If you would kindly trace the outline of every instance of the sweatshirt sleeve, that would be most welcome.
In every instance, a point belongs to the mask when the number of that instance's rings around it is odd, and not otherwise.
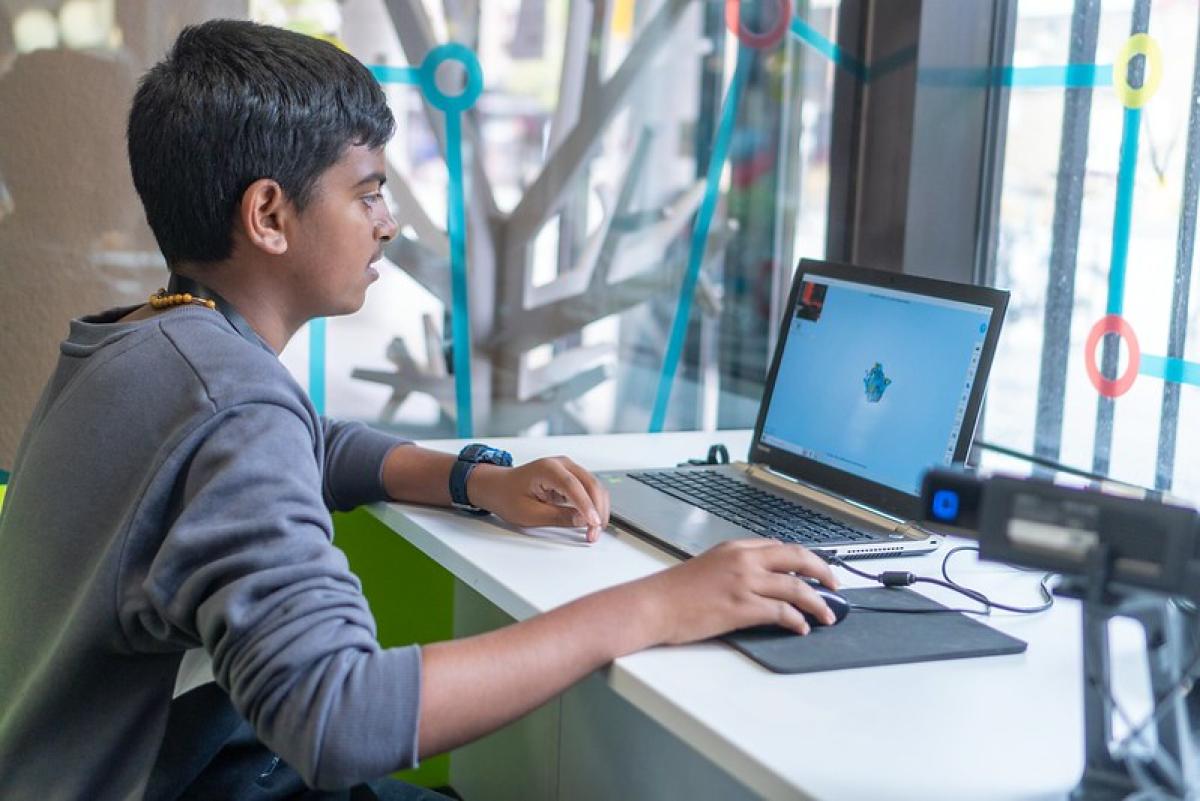
[[[325,447],[323,494],[327,508],[333,511],[347,511],[365,503],[389,500],[384,488],[382,474],[384,461],[388,453],[397,445],[410,444],[408,440],[378,431],[358,422],[350,422],[321,418]]]
[[[340,551],[331,545],[331,519],[322,495],[322,473],[316,460],[313,437],[321,435],[293,411],[275,404],[246,404],[220,413],[191,460],[182,489],[182,510],[153,561],[144,585],[160,624],[197,638],[211,655],[215,678],[262,740],[316,788],[341,788],[411,766],[416,762],[421,669],[418,647],[383,649],[377,644],[375,624],[358,582]],[[346,448],[331,459],[347,470],[363,455],[341,436],[359,438],[361,433],[345,432],[332,438]],[[381,452],[378,438],[363,439]]]

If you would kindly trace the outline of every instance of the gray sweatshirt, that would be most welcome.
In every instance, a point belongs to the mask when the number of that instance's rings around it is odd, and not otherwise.
[[[314,787],[342,787],[413,765],[416,758],[421,655],[416,647],[383,649],[376,643],[374,618],[342,554],[333,545],[330,512],[385,498],[380,474],[385,455],[401,441],[356,424],[329,423],[318,416],[305,394],[264,344],[243,339],[219,313],[192,305],[138,323],[116,323],[126,308],[74,321],[57,366],[21,444],[0,521],[0,799],[140,798],[160,747],[184,652],[210,659],[215,680],[260,739]]]

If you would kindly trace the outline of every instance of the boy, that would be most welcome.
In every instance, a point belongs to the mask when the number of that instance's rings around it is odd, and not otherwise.
[[[615,657],[657,644],[686,642],[753,624],[778,623],[804,634],[803,610],[831,623],[833,616],[798,573],[834,584],[827,565],[802,549],[765,540],[727,544],[673,569],[581,599],[544,615],[477,637],[420,647],[380,649],[360,586],[331,542],[330,511],[384,499],[480,506],[517,525],[579,525],[593,541],[608,522],[607,496],[593,476],[565,458],[546,459],[513,468],[484,463],[456,469],[457,460],[358,426],[322,420],[275,357],[290,337],[311,318],[353,312],[361,306],[382,246],[397,230],[380,194],[393,121],[379,88],[361,64],[325,42],[244,22],[216,21],[184,30],[169,56],[143,78],[130,115],[127,141],[134,182],[172,275],[171,289],[143,305],[76,320],[18,453],[0,531],[0,798],[294,797],[315,786],[332,792],[314,797],[362,797],[361,784],[481,736],[527,712]],[[382,797],[420,798],[423,791],[376,783]]]

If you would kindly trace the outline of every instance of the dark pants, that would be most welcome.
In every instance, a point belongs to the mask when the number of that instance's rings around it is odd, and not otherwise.
[[[439,793],[392,779],[384,779],[357,786],[348,790],[334,792],[306,790],[298,794],[284,796],[290,801],[448,801],[447,797]]]
[[[225,694],[217,685],[210,683],[187,693],[172,701],[166,733],[144,797],[148,801],[208,801],[213,798],[234,801],[446,801],[446,796],[392,779],[382,779],[345,790],[333,791],[312,790],[305,785],[298,773],[258,741],[250,725],[236,711]]]

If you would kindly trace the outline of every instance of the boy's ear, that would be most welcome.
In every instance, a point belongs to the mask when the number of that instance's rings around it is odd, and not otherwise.
[[[262,178],[252,183],[242,195],[239,211],[240,221],[250,244],[272,255],[281,255],[287,251],[288,245],[284,227],[284,217],[291,212],[292,208],[281,186],[274,179]]]

